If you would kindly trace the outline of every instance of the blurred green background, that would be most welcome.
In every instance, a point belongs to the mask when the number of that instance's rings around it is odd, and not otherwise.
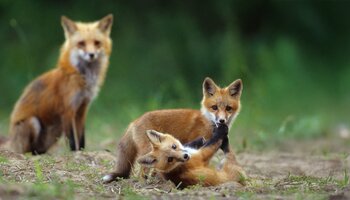
[[[65,15],[74,20],[89,21],[97,20],[110,13],[114,13],[115,19],[111,37],[114,43],[107,79],[98,98],[92,105],[88,116],[87,129],[88,148],[93,149],[105,148],[105,144],[120,137],[129,122],[146,111],[165,108],[199,108],[202,95],[201,85],[204,78],[210,75],[220,86],[225,86],[238,78],[243,79],[244,87],[242,99],[243,108],[231,132],[234,144],[239,148],[259,149],[291,139],[304,140],[322,137],[338,137],[338,126],[348,131],[350,104],[350,22],[349,1],[270,1],[262,0],[240,1],[216,0],[208,1],[171,1],[159,0],[137,1],[114,1],[110,0],[98,1],[72,0],[52,1],[42,0],[22,1],[0,0],[0,66],[0,129],[2,136],[7,134],[9,117],[12,108],[25,86],[34,78],[55,66],[64,37],[60,22],[61,15]]]

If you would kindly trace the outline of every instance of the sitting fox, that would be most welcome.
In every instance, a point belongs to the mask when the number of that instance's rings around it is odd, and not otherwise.
[[[168,133],[172,135],[182,143],[187,143],[194,140],[200,136],[202,136],[206,139],[212,138],[213,128],[216,124],[226,124],[229,128],[240,111],[240,101],[243,85],[240,79],[233,82],[225,88],[221,88],[215,84],[213,80],[209,78],[205,78],[203,85],[203,97],[201,110],[181,109],[163,110],[159,110],[146,113],[131,123],[127,129],[124,135],[120,140],[117,147],[115,170],[111,173],[103,177],[103,182],[108,183],[118,178],[128,178],[132,167],[137,157],[147,154],[151,151],[151,146],[145,133],[148,130],[155,130]]]
[[[180,142],[169,134],[165,134],[152,130],[147,132],[147,136],[152,147],[152,151],[136,160],[145,167],[153,168],[162,174],[165,179],[170,180],[179,188],[183,188],[189,186],[199,184],[203,186],[213,186],[231,181],[235,181],[244,184],[245,176],[246,176],[243,170],[236,162],[233,154],[229,148],[228,139],[228,127],[224,124],[220,124],[214,131],[213,137],[203,145],[205,146],[198,149],[193,149],[186,146],[182,146]],[[218,151],[219,147],[224,150],[225,158],[223,161],[221,169],[216,170],[208,167],[209,162],[213,156]]]
[[[85,148],[84,127],[85,121],[88,109],[91,102],[96,96],[104,81],[109,62],[109,57],[111,53],[112,43],[110,35],[113,19],[113,15],[108,15],[99,21],[90,23],[84,23],[74,22],[63,16],[61,20],[66,40],[62,47],[57,66],[56,68],[40,76],[28,85],[14,107],[10,121],[10,137],[4,145],[4,147],[19,153],[31,152],[34,154],[41,154],[46,152],[59,138],[64,133],[69,139],[70,146],[71,150],[79,150]]]

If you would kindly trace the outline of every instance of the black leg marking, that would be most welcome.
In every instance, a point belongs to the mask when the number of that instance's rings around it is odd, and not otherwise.
[[[225,140],[223,139],[227,138],[228,133],[228,129],[227,125],[223,124],[219,124],[218,127],[215,127],[214,130],[213,136],[209,141],[204,144],[204,146],[208,146],[216,143],[220,140]]]
[[[83,150],[85,147],[85,131],[83,128],[81,136],[79,139],[79,146],[77,150],[75,144],[74,132],[72,128],[69,135],[69,142],[70,148],[72,151]]]
[[[79,142],[79,150],[81,150],[85,149],[85,128],[83,128],[81,136]]]
[[[31,147],[32,155],[38,155],[43,154],[47,152],[47,149],[45,144],[46,136],[46,128],[43,124],[39,118],[37,118],[39,122],[40,126],[40,130],[39,135],[37,138],[32,138],[31,136],[30,142]],[[30,135],[32,136],[34,135]]]
[[[222,146],[221,144],[220,149],[222,149],[225,154],[229,152],[230,151],[229,148],[229,141],[228,137],[225,137],[222,142]]]
[[[71,128],[69,136],[68,140],[69,138],[69,143],[71,151],[77,151],[75,144],[74,132],[72,128]]]
[[[188,143],[184,144],[184,146],[192,148],[197,149],[201,148],[205,143],[205,139],[202,137],[200,137]]]

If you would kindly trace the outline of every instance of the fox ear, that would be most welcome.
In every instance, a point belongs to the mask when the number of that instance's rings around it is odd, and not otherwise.
[[[104,34],[109,35],[110,35],[111,29],[113,22],[113,14],[110,14],[101,19],[98,23],[98,27]]]
[[[203,83],[203,93],[204,95],[213,96],[215,94],[217,87],[217,86],[213,80],[211,78],[207,77],[206,77]]]
[[[136,161],[139,163],[139,164],[150,167],[153,166],[154,166],[154,165],[157,161],[157,159],[150,153],[147,154],[142,156]]]
[[[242,92],[243,86],[242,80],[240,79],[238,79],[236,80],[228,86],[228,88],[230,96],[234,97],[235,98],[240,98]]]
[[[73,33],[77,31],[77,26],[74,21],[71,20],[65,16],[62,16],[61,19],[61,23],[63,27],[65,35],[66,39],[67,38],[73,34]]]
[[[162,142],[164,138],[164,134],[156,131],[154,130],[149,130],[145,133],[147,133],[147,136],[152,144],[154,145],[158,145]]]

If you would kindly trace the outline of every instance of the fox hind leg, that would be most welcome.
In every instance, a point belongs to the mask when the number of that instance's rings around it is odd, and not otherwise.
[[[237,163],[236,158],[234,154],[230,148],[228,152],[225,152],[225,157],[222,161],[222,166],[220,170],[225,172],[227,177],[230,177],[230,179],[239,183],[243,185],[246,185],[246,180],[248,177],[246,174],[246,173],[242,167]]]
[[[33,142],[32,149],[32,153],[35,154],[42,154],[47,152],[51,146],[55,144],[58,140],[60,137],[62,133],[62,129],[60,123],[55,123],[57,124],[52,124],[48,126],[46,126],[42,124],[40,134],[39,134],[37,139]]]
[[[119,142],[117,148],[116,160],[115,165],[115,169],[112,173],[108,174],[103,177],[103,182],[105,183],[109,183],[113,181],[117,178],[128,178],[130,175],[131,170],[135,161],[135,159],[137,155],[137,150],[136,146],[134,142],[131,138],[131,134],[127,135],[125,135]]]
[[[38,118],[34,116],[34,117],[20,121],[13,125],[11,129],[10,148],[12,150],[19,153],[33,152],[33,145],[37,140],[40,134],[41,128],[40,122]]]

